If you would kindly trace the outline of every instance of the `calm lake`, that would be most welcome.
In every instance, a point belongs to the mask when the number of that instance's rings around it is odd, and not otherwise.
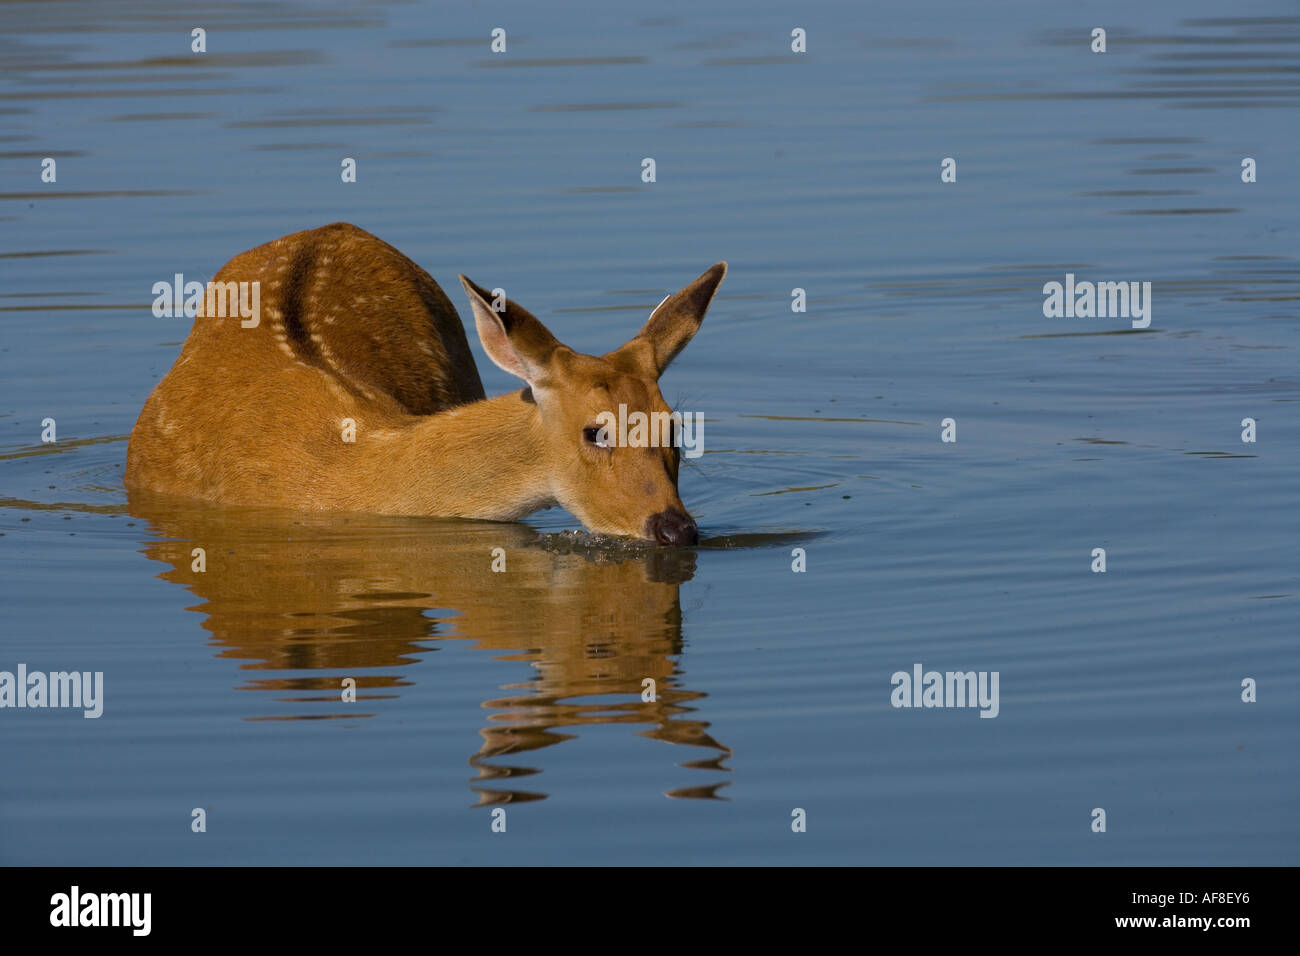
[[[1300,331],[1300,178],[1300,16],[1290,2],[1035,3],[564,3],[262,3],[6,3],[0,19],[0,670],[103,672],[101,717],[73,709],[0,707],[0,864],[1300,864]],[[559,509],[513,524],[235,509],[128,495],[121,481],[131,426],[189,332],[191,319],[154,317],[152,286],[177,274],[204,282],[241,250],[335,220],[367,228],[428,270],[468,319],[457,273],[505,289],[576,350],[601,353],[630,337],[662,298],[723,258],[731,269],[699,333],[660,383],[668,403],[704,416],[704,455],[684,466],[679,487],[704,536],[699,548],[650,549],[593,540]],[[1045,314],[1045,283],[1150,282],[1140,318]],[[894,674],[996,674],[996,706],[900,707]],[[470,336],[488,394],[517,388]],[[256,415],[234,392],[211,396],[216,410]]]

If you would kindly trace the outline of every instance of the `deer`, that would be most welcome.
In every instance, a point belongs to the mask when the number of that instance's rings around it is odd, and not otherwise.
[[[721,261],[655,307],[637,335],[601,356],[580,353],[559,342],[540,320],[519,305],[460,276],[483,350],[496,366],[523,381],[522,389],[487,398],[460,317],[433,277],[391,245],[353,224],[335,223],[282,237],[233,257],[210,284],[259,282],[260,314],[251,322],[204,313],[211,303],[200,304],[181,354],[147,399],[130,437],[124,481],[129,489],[223,504],[319,511],[511,521],[559,504],[594,534],[626,537],[666,547],[698,544],[698,526],[678,495],[680,443],[613,443],[601,416],[623,406],[650,415],[672,415],[658,387],[659,378],[696,333],[728,267]]]

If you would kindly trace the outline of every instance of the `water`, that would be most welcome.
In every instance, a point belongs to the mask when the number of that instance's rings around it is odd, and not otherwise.
[[[172,5],[6,4],[0,51],[0,322],[0,669],[104,671],[104,716],[54,710],[0,711],[0,860],[9,863],[988,863],[1297,864],[1297,468],[1300,458],[1296,234],[1300,19],[1280,1],[1233,8],[1197,0],[1175,4],[925,3],[878,10],[846,5],[673,4],[621,11],[568,3],[478,6],[227,4],[179,14]],[[152,317],[150,286],[177,273],[205,280],[236,253],[289,232],[343,219],[373,231],[429,270],[467,314],[455,273],[504,287],[576,349],[603,352],[631,334],[661,297],[724,257],[732,269],[699,335],[662,380],[668,402],[706,415],[705,453],[680,486],[707,539],[699,550],[650,551],[589,540],[559,511],[513,525],[244,511],[128,498],[120,482],[130,426],[188,332],[188,321]],[[1042,286],[1066,276],[1153,282],[1152,321],[1044,317]],[[924,668],[999,672],[1000,711],[892,708],[891,674]],[[514,387],[473,345],[489,394]],[[193,26],[208,30],[208,54],[188,52]],[[809,53],[790,53],[792,27],[807,28]],[[1097,25],[1110,30],[1104,56],[1087,49]],[[358,160],[358,182],[340,183],[342,157]],[[1258,160],[1258,183],[1241,182],[1242,157]],[[942,158],[957,159],[957,183],[940,183]],[[57,184],[38,178],[44,156],[57,159]],[[496,26],[507,29],[507,54],[487,48]],[[57,420],[57,444],[39,441],[44,418]],[[1242,703],[1242,679],[1258,681],[1258,703]],[[1093,808],[1107,810],[1107,833],[1090,832]],[[642,158],[656,159],[657,183],[640,181]],[[1240,441],[1244,417],[1257,420],[1258,442]],[[956,420],[957,442],[939,441],[942,419]],[[207,833],[191,833],[192,809],[206,810]],[[807,312],[790,311],[793,288],[806,289]],[[490,572],[495,547],[507,552],[508,572]]]

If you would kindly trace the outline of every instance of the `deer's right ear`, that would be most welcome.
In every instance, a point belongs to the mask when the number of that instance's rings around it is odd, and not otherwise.
[[[479,338],[488,357],[500,368],[533,386],[544,387],[547,379],[546,371],[555,350],[560,344],[537,318],[517,304],[503,297],[494,297],[491,292],[477,285],[463,275],[459,276],[470,301]]]
[[[712,300],[727,271],[727,262],[719,262],[682,290],[665,298],[654,310],[638,335],[615,351],[607,354],[605,358],[624,368],[640,369],[658,378],[697,332]]]

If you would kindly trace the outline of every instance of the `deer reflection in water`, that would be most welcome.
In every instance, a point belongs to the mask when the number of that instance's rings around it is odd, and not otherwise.
[[[618,545],[617,551],[588,547],[569,537],[540,534],[528,525],[236,509],[133,492],[128,510],[149,522],[158,537],[144,542],[144,554],[168,567],[159,577],[192,590],[219,657],[241,660],[243,669],[268,675],[250,678],[242,689],[282,694],[275,701],[294,705],[292,714],[250,715],[251,720],[320,719],[377,716],[410,680],[398,671],[428,656],[443,639],[468,639],[475,648],[503,652],[500,660],[527,660],[536,670],[532,680],[491,693],[482,705],[493,712],[469,761],[479,774],[471,783],[481,805],[542,799],[545,793],[515,789],[508,781],[541,772],[518,763],[519,756],[572,738],[576,728],[597,724],[629,724],[651,739],[702,749],[706,756],[680,766],[725,772],[730,750],[709,736],[707,722],[688,718],[703,693],[683,687],[677,659],[683,650],[679,586],[694,575],[696,555],[693,551]],[[667,791],[669,796],[715,798],[724,781]],[[357,703],[341,703],[341,681],[348,675],[356,679]],[[201,547],[204,571],[196,571]]]

